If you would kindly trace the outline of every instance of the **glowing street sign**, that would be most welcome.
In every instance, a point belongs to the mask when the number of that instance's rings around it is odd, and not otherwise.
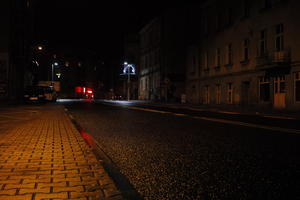
[[[135,75],[136,74],[136,70],[134,65],[132,64],[128,64],[124,63],[123,74],[124,75]]]

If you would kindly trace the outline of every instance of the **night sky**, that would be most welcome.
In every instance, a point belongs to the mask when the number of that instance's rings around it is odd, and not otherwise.
[[[169,6],[163,5],[157,1],[141,1],[137,3],[134,1],[122,2],[114,1],[68,0],[45,0],[41,1],[37,1],[35,16],[35,39],[39,42],[49,46],[54,49],[58,49],[62,47],[70,47],[84,50],[87,49],[96,52],[99,56],[108,60],[121,60],[123,51],[123,38],[126,33],[136,32],[151,19]]]

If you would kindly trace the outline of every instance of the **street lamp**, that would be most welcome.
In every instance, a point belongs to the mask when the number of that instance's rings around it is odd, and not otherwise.
[[[133,64],[129,64],[126,62],[124,62],[123,69],[123,75],[127,75],[127,99],[129,102],[130,98],[130,75],[135,75],[135,66]]]
[[[56,61],[52,63],[51,68],[52,66],[51,72],[52,70],[52,76],[51,85],[54,86],[54,67],[57,67],[59,65],[58,62],[57,63]]]
[[[37,48],[40,52],[41,50],[42,52],[43,48],[42,46],[38,46]]]

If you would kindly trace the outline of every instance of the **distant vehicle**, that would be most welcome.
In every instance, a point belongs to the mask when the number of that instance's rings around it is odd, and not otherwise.
[[[39,86],[42,87],[44,89],[44,93],[45,99],[46,101],[50,101],[55,102],[57,99],[57,94],[55,89],[53,88],[55,87],[49,86]]]
[[[49,86],[28,86],[25,90],[24,95],[23,97],[26,102],[41,102],[52,101],[56,101],[57,99],[57,95],[53,87]]]
[[[90,100],[94,99],[94,90],[91,88],[86,87],[82,86],[79,86],[75,87],[75,90],[76,98],[85,99],[90,99]]]

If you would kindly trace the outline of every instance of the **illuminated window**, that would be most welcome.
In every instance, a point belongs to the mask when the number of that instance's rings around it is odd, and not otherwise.
[[[295,75],[295,100],[298,102],[300,102],[300,72],[296,72]]]
[[[270,81],[268,77],[260,77],[259,82],[259,89],[260,101],[266,102],[270,101]]]
[[[229,104],[233,104],[233,88],[232,83],[228,83],[228,87],[227,85],[228,89],[227,91],[228,93],[228,102]]]
[[[284,29],[283,24],[280,24],[276,25],[276,36],[275,41],[276,51],[282,51],[284,47],[284,37],[283,32],[284,34]]]

